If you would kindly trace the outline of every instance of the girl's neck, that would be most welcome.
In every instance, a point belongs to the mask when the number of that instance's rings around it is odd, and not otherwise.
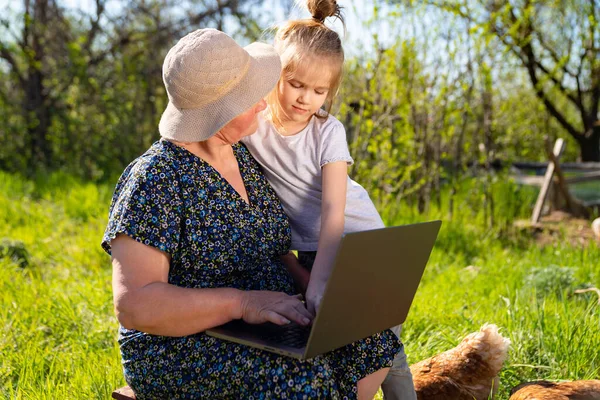
[[[281,121],[281,129],[277,131],[283,136],[292,136],[297,134],[306,128],[310,122],[312,116],[307,120],[302,122],[288,121]]]

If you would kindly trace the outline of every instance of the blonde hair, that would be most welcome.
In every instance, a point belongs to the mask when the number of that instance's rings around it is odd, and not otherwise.
[[[290,79],[301,65],[314,60],[314,58],[328,58],[332,67],[332,74],[329,89],[325,103],[325,110],[329,113],[342,80],[343,72],[344,54],[340,36],[324,24],[326,18],[331,17],[337,18],[344,24],[343,18],[341,14],[341,8],[335,0],[307,0],[307,6],[312,16],[312,19],[292,20],[287,22],[277,29],[274,46],[280,55],[282,64],[282,70],[279,82],[266,98],[268,106],[267,116],[279,129],[283,129],[280,103],[278,97],[279,86],[285,80]],[[316,113],[317,118],[327,117]]]

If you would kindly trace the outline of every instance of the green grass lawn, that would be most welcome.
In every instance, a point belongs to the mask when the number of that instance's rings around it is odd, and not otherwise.
[[[555,245],[542,248],[509,227],[513,218],[526,217],[536,195],[500,179],[493,184],[493,208],[482,208],[481,182],[466,184],[455,200],[453,219],[448,221],[447,198],[426,215],[419,215],[407,204],[387,205],[384,214],[391,223],[402,223],[437,218],[444,219],[442,230],[404,329],[404,338],[410,362],[415,362],[455,346],[461,338],[486,322],[498,324],[512,343],[508,359],[501,373],[500,399],[507,399],[510,388],[523,381],[538,379],[587,379],[600,377],[600,307],[596,294],[572,295],[575,289],[585,286],[600,286],[600,248],[593,243],[586,247],[569,247],[560,239]],[[0,172],[0,237],[23,242],[30,256],[29,264],[23,267],[9,258],[0,258],[0,378],[0,397],[14,399],[108,399],[113,389],[124,384],[116,339],[117,323],[112,310],[110,261],[99,247],[113,186],[81,183],[63,175],[53,175],[37,182],[26,181]],[[486,223],[494,215],[494,226]]]

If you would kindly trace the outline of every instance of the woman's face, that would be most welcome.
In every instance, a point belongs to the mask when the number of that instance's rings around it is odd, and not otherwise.
[[[257,114],[264,110],[267,107],[264,98],[249,109],[232,120],[220,130],[217,134],[220,138],[228,143],[233,144],[239,142],[243,137],[248,136],[254,133],[258,126]]]

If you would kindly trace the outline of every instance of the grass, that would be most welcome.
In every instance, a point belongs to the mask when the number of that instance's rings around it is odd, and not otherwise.
[[[112,311],[110,262],[99,247],[104,225],[111,189],[78,182],[65,176],[54,175],[41,182],[25,182],[13,176],[0,173],[0,237],[22,241],[30,256],[29,265],[23,268],[8,258],[0,259],[0,325],[3,331],[0,337],[0,398],[23,399],[72,399],[109,398],[112,390],[123,383],[116,337],[117,323]]]
[[[464,336],[487,322],[498,324],[512,343],[509,357],[501,374],[500,399],[507,399],[510,388],[523,381],[539,379],[588,379],[600,377],[600,308],[596,294],[572,295],[575,289],[585,286],[600,286],[600,249],[595,243],[585,247],[569,247],[564,240],[542,248],[511,228],[511,221],[529,213],[536,194],[501,179],[492,181],[493,210],[482,194],[486,189],[480,180],[464,182],[455,198],[453,217],[449,220],[449,200],[443,196],[440,206],[434,205],[427,214],[421,215],[407,202],[383,206],[383,214],[390,223],[405,223],[436,218],[444,219],[443,227],[404,329],[403,336],[410,362],[414,362],[455,346]],[[12,175],[0,173],[0,237],[22,242],[29,255],[29,264],[23,267],[9,256],[0,259],[0,399],[108,399],[113,389],[124,384],[116,338],[117,323],[112,310],[110,262],[99,246],[113,186],[82,183],[64,175],[53,175],[37,181],[26,181]]]

